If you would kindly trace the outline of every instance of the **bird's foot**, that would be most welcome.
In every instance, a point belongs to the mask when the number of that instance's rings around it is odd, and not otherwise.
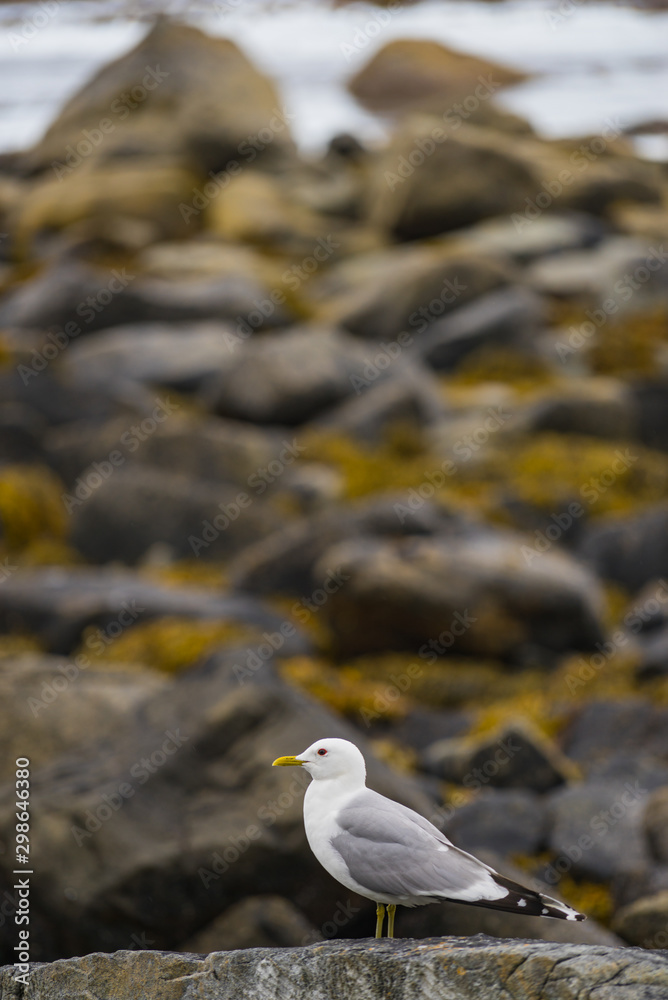
[[[377,920],[376,925],[376,929],[375,938],[381,938],[382,934],[385,912],[385,908],[383,904],[379,903],[378,902],[376,912]],[[389,906],[388,908],[388,915],[389,913]]]

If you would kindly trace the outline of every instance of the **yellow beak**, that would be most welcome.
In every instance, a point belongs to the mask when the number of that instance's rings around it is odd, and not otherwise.
[[[272,766],[301,766],[303,762],[294,756],[285,756],[277,758],[273,763]]]

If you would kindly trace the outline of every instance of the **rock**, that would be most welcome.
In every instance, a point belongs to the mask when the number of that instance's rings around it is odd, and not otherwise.
[[[210,171],[221,171],[232,160],[248,163],[259,159],[271,167],[293,162],[294,151],[278,95],[270,82],[258,72],[231,40],[207,36],[194,27],[160,18],[137,47],[104,67],[71,98],[40,141],[22,158],[24,171],[32,173],[50,169],[53,161],[65,161],[66,172],[78,171],[78,155],[104,161],[147,158],[184,160],[205,175]],[[85,154],[81,149],[83,129],[105,130],[100,141]],[[256,137],[262,128],[271,133],[267,142]],[[134,108],[126,94],[134,89]]]
[[[370,360],[361,377],[355,379],[355,396],[350,396],[312,421],[310,427],[352,437],[366,444],[379,444],[387,440],[388,433],[397,428],[411,428],[419,434],[427,427],[445,417],[446,407],[441,386],[428,370],[417,364],[396,362],[395,367],[402,366],[383,381],[375,381],[384,371],[374,364],[372,348],[368,353]]]
[[[612,777],[615,772],[620,774],[620,768],[627,760],[648,765],[661,763],[663,767],[668,756],[668,710],[644,700],[627,696],[624,700],[596,701],[583,705],[564,733],[562,744],[564,752],[592,777],[607,773]],[[643,780],[650,775],[644,774]]]
[[[44,445],[47,460],[70,489],[76,486],[77,478],[86,482],[88,472],[95,472],[95,464],[109,460],[109,455],[113,453],[116,466],[148,466],[165,470],[178,469],[191,479],[245,486],[250,497],[263,494],[269,489],[271,482],[287,471],[295,460],[298,446],[294,440],[276,436],[247,424],[213,418],[201,419],[175,411],[164,423],[159,423],[151,416],[141,419],[118,418],[98,427],[92,440],[88,422],[75,423],[50,431],[45,437]],[[169,396],[160,406],[160,397],[153,396],[153,413],[164,416],[166,402],[175,402]],[[267,466],[270,461],[277,477],[268,473]]]
[[[388,729],[386,724],[378,724],[378,732],[400,745],[410,747],[418,751],[424,751],[431,744],[439,740],[459,736],[468,731],[473,721],[472,713],[460,710],[450,710],[446,711],[433,709],[422,706],[416,706],[408,711],[404,717],[394,721]]]
[[[485,93],[485,97],[477,100],[478,107],[502,86],[518,83],[525,79],[525,75],[507,67],[444,47],[437,42],[421,39],[398,39],[385,44],[348,83],[349,91],[368,109],[381,112],[404,111],[412,108],[439,107],[443,108],[472,94]],[[451,129],[457,120],[461,124],[461,117],[452,109],[446,117]],[[494,79],[491,88],[485,81]]]
[[[533,854],[538,852],[544,841],[546,830],[546,814],[542,801],[538,795],[522,790],[503,790],[489,789],[479,794],[477,798],[457,809],[451,819],[444,825],[444,832],[457,846],[475,855],[482,849],[491,850],[504,857],[516,854]]]
[[[644,897],[652,896],[660,892],[668,892],[668,864],[658,864],[650,862],[627,869],[616,876],[612,884],[612,891],[616,909],[627,906]]]
[[[530,567],[520,556],[521,536],[485,531],[473,538],[411,537],[394,541],[369,538],[344,542],[326,550],[316,568],[316,577],[335,566],[345,582],[322,607],[341,656],[384,650],[415,649],[423,645],[428,656],[433,648],[444,654],[455,651],[485,656],[513,656],[528,642],[556,651],[571,648],[591,648],[601,635],[596,584],[591,576],[566,554],[549,553]]]
[[[608,232],[608,228],[601,220],[584,213],[568,212],[550,212],[531,220],[530,224],[520,225],[508,218],[491,218],[457,233],[458,240],[465,248],[487,254],[498,254],[523,264],[528,263],[535,259],[574,250],[583,250],[596,246]]]
[[[345,333],[330,329],[305,327],[244,342],[235,353],[235,359],[205,386],[202,393],[204,403],[219,415],[264,424],[299,425],[354,393],[355,379],[362,377],[367,355],[362,344]]]
[[[250,895],[284,895],[318,928],[337,917],[339,934],[354,915],[373,923],[374,904],[354,898],[323,870],[308,847],[303,829],[302,800],[309,775],[272,772],[271,762],[279,752],[298,752],[324,732],[356,741],[366,755],[370,786],[428,815],[431,805],[409,780],[393,773],[375,758],[363,736],[320,704],[297,692],[277,677],[267,659],[252,660],[250,648],[222,653],[179,675],[128,720],[122,739],[112,746],[89,746],[31,772],[31,850],[41,858],[41,878],[31,885],[31,917],[45,916],[55,938],[52,952],[41,953],[44,960],[101,948],[112,950],[140,939],[159,948],[177,948],[230,907]],[[0,836],[8,838],[15,825],[14,783],[0,790]],[[13,962],[14,925],[0,931],[6,959]],[[13,885],[9,855],[0,856],[2,885]]]
[[[321,322],[342,326],[358,336],[373,340],[395,341],[402,333],[406,335],[396,346],[407,347],[426,331],[430,323],[489,292],[507,286],[513,275],[502,263],[475,253],[462,251],[457,245],[443,241],[432,245],[411,245],[357,255],[333,264],[321,278],[317,278],[303,291],[308,305]]]
[[[37,413],[30,407],[20,403],[7,401],[0,404],[0,464],[29,463],[43,463],[44,455],[40,440],[44,430],[44,424]]]
[[[541,298],[527,289],[510,286],[483,296],[431,324],[416,343],[415,350],[424,361],[437,370],[451,370],[472,351],[485,346],[526,346],[545,318],[545,307]]]
[[[137,383],[147,386],[161,385],[182,392],[197,392],[203,381],[229,363],[232,356],[230,340],[234,335],[232,326],[204,321],[196,321],[187,324],[171,323],[142,323],[125,325],[108,330],[103,330],[70,345],[61,362],[60,369],[68,380],[79,385],[101,386],[110,382],[118,385],[118,394]]]
[[[82,241],[100,240],[133,249],[132,244],[138,240],[142,243],[159,239],[183,237],[188,233],[187,221],[179,210],[179,205],[191,203],[198,179],[196,175],[178,165],[130,160],[100,164],[89,161],[76,169],[65,166],[63,174],[49,175],[33,183],[15,209],[8,223],[14,234],[18,252],[26,255],[39,250],[41,242],[61,231],[66,231],[68,237]],[[61,159],[66,150],[61,148]]]
[[[16,767],[14,761],[28,749],[32,768],[38,768],[78,747],[93,735],[95,739],[111,742],[118,737],[126,716],[131,714],[144,702],[158,694],[165,683],[164,677],[148,669],[142,672],[120,669],[87,671],[78,669],[65,659],[33,653],[0,658],[0,781],[14,780]]]
[[[563,874],[571,872],[577,877],[599,882],[609,881],[619,872],[645,862],[648,858],[642,827],[642,817],[647,801],[647,790],[637,783],[629,782],[625,784],[596,782],[567,787],[552,793],[548,801],[549,814],[549,847],[555,856],[547,867],[546,879],[556,885]]]
[[[633,593],[650,581],[668,577],[668,506],[660,505],[623,518],[607,519],[601,523],[592,525],[585,530],[580,548],[580,556],[590,564],[598,575],[618,583]]]
[[[205,276],[179,280],[170,280],[139,275],[136,270],[127,267],[105,270],[75,261],[61,259],[6,296],[0,308],[0,323],[15,327],[56,329],[58,354],[79,336],[110,327],[147,322],[199,320],[235,320],[234,343],[250,335],[251,327],[247,325],[257,316],[254,328],[261,326],[271,327],[284,325],[292,315],[284,306],[269,300],[270,289],[259,279],[250,274],[231,269],[214,277]],[[260,302],[266,307],[262,313],[257,312]]]
[[[488,784],[495,788],[521,788],[539,792],[545,792],[561,785],[571,776],[568,762],[560,756],[556,748],[525,724],[507,726],[493,738],[439,740],[425,749],[421,759],[422,766],[429,772],[451,782],[455,782],[474,789]]]
[[[409,118],[400,128],[381,157],[369,199],[371,222],[400,240],[422,239],[472,224],[485,218],[519,212],[540,187],[528,160],[519,157],[512,138],[470,125],[464,125],[439,143],[435,139],[446,136],[441,119],[422,115]],[[411,166],[411,156],[420,158],[418,167]],[[430,142],[430,155],[420,151]]]
[[[567,944],[454,937],[446,940],[428,939],[417,946],[413,940],[337,941],[315,944],[298,950],[274,949],[213,953],[207,957],[151,951],[119,951],[114,954],[99,953],[33,967],[29,985],[35,1000],[63,1000],[84,992],[108,1000],[130,1000],[140,994],[146,1000],[194,1000],[200,994],[215,1000],[238,1000],[241,996],[273,1000],[279,982],[283,1000],[307,1000],[315,995],[324,1000],[341,999],[353,991],[357,1000],[383,1000],[396,984],[402,991],[402,1000],[420,1000],[429,994],[454,1000],[469,1000],[473,992],[490,1000],[504,1000],[510,983],[514,1000],[562,1000],[570,995],[595,1000],[656,1000],[668,989],[668,963],[663,953],[626,950],[602,945]],[[7,1000],[19,1000],[21,994],[10,966],[0,971],[0,982]]]
[[[603,300],[614,299],[615,311],[640,311],[665,299],[667,283],[662,266],[663,261],[660,252],[649,247],[644,241],[624,236],[611,236],[601,242],[596,248],[585,251],[575,251],[546,257],[529,266],[526,278],[538,291],[559,297],[581,296],[590,299]],[[635,290],[629,295],[620,294],[619,281],[624,285],[624,276],[640,267],[644,267],[648,275],[641,284],[635,283]]]
[[[617,441],[633,439],[636,429],[636,408],[626,385],[621,380],[604,378],[590,378],[561,389],[558,395],[548,395],[533,405],[525,418],[527,431],[542,432],[570,433]]]
[[[668,890],[639,899],[625,907],[616,914],[613,923],[613,929],[623,938],[632,944],[651,949],[668,949]]]
[[[650,631],[644,635],[641,650],[641,658],[637,668],[638,677],[644,680],[668,675],[668,627]]]
[[[316,587],[321,587],[324,577],[318,576],[317,563],[330,547],[346,539],[363,537],[370,534],[382,536],[427,535],[450,532],[454,534],[473,530],[474,523],[460,513],[427,502],[409,519],[400,522],[396,515],[395,506],[399,497],[372,497],[351,507],[336,506],[286,525],[267,537],[251,545],[231,561],[229,568],[230,578],[238,590],[261,594],[277,592],[292,594],[308,594]]]
[[[104,391],[104,387],[68,384],[55,372],[43,369],[40,361],[40,369],[19,365],[10,371],[0,371],[0,395],[6,403],[20,406],[28,419],[35,427],[56,426],[78,420],[86,420],[91,427],[123,413],[135,416],[136,410],[133,406],[111,397]],[[35,356],[31,356],[26,362],[31,363]]]
[[[250,897],[232,906],[183,945],[180,950],[185,953],[195,953],[207,955],[211,952],[225,950],[229,951],[246,948],[290,948],[302,946],[320,938],[319,933],[288,900],[280,896],[264,896]]]
[[[269,631],[279,631],[285,619],[248,595],[221,594],[193,587],[162,586],[141,578],[133,572],[116,568],[43,568],[17,570],[0,587],[0,631],[32,634],[51,652],[68,653],[78,646],[86,629],[94,624],[112,638],[138,622],[173,616],[205,620],[238,622]],[[291,656],[309,651],[310,645],[298,629],[281,648]],[[95,650],[95,637],[87,644]]]
[[[642,380],[630,383],[629,390],[637,412],[637,435],[639,440],[648,447],[668,451],[668,387],[667,380],[663,379]]]
[[[237,486],[225,486],[204,480],[193,481],[191,477],[179,472],[134,463],[114,468],[106,480],[86,478],[83,496],[65,493],[62,499],[71,515],[71,541],[87,561],[101,564],[112,560],[135,564],[157,543],[168,545],[172,558],[202,557],[208,561],[228,558],[257,539],[275,530],[281,522],[278,513],[269,504],[245,493],[242,501]]]
[[[345,479],[339,471],[324,463],[303,461],[297,466],[288,470],[280,486],[280,491],[288,495],[296,504],[301,514],[308,515],[325,510],[331,505],[339,503],[343,498],[345,490]]]
[[[668,863],[668,786],[654,791],[648,801],[644,819],[644,826],[651,852],[656,859],[662,862]]]

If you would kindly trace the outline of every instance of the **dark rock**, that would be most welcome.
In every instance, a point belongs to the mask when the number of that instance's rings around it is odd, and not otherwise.
[[[69,382],[79,386],[87,385],[102,386],[110,382],[117,383],[122,386],[139,382],[149,387],[159,385],[185,392],[197,391],[204,380],[217,372],[231,360],[233,350],[227,338],[233,337],[233,328],[222,324],[195,321],[186,324],[172,323],[139,323],[99,331],[82,341],[72,342],[62,359],[60,369]]]
[[[0,630],[32,634],[52,652],[66,653],[78,646],[87,627],[94,625],[112,636],[118,635],[119,622],[124,630],[139,622],[170,616],[207,620],[238,622],[272,632],[279,631],[285,619],[248,595],[221,594],[192,587],[174,587],[162,586],[140,578],[133,572],[116,568],[48,568],[16,570],[0,587]],[[311,648],[298,629],[281,648],[289,655],[302,654]]]
[[[331,329],[306,327],[245,341],[235,353],[234,360],[207,383],[202,393],[205,404],[220,415],[259,423],[296,425],[310,419],[355,392],[355,378],[362,378],[367,355],[362,345],[348,335]]]
[[[320,934],[288,900],[280,896],[263,896],[250,897],[230,907],[226,911],[182,945],[180,950],[185,953],[209,954],[216,951],[250,948],[282,948],[303,946],[320,938]]]
[[[457,809],[452,817],[444,826],[444,832],[458,847],[477,856],[477,852],[484,849],[491,850],[503,857],[518,854],[534,854],[540,849],[544,841],[546,830],[546,813],[544,804],[539,796],[527,791],[490,789],[480,793],[477,798]]]
[[[185,474],[138,464],[116,467],[108,478],[97,486],[100,475],[94,482],[95,487],[87,498],[81,499],[74,494],[64,494],[64,502],[72,514],[72,542],[87,560],[97,563],[117,561],[133,564],[140,560],[155,543],[166,544],[174,558],[191,558],[195,556],[215,560],[227,558],[258,538],[275,530],[280,522],[278,514],[266,502],[248,497],[249,502],[240,507],[238,488],[205,481],[194,481]]]
[[[447,711],[431,709],[420,706],[412,709],[400,720],[391,724],[391,728],[387,729],[386,724],[378,725],[378,734],[382,733],[400,745],[411,747],[418,751],[423,751],[435,741],[460,736],[470,728],[473,718],[471,713],[458,710]]]
[[[524,725],[514,726],[510,725],[493,738],[439,740],[425,749],[421,759],[422,766],[429,772],[451,782],[455,782],[475,789],[488,784],[496,788],[522,788],[542,793],[565,783],[569,775],[568,762],[562,759],[556,749],[537,733],[531,731]]]
[[[157,694],[166,682],[164,677],[147,669],[141,672],[117,668],[112,670],[81,670],[67,660],[35,653],[0,658],[0,781],[14,779],[15,762],[28,748],[32,768],[38,768],[85,742],[86,735],[81,723],[82,718],[98,739],[108,741],[116,740],[123,727],[124,717],[133,713],[139,705]]]
[[[580,549],[582,557],[591,564],[599,575],[617,582],[633,593],[650,581],[668,577],[668,507],[662,505],[631,516],[593,525],[586,530]]]
[[[644,820],[644,826],[651,852],[656,859],[668,864],[668,787],[663,787],[653,792],[647,804]]]
[[[453,369],[469,353],[483,346],[503,346],[527,344],[544,319],[544,304],[541,298],[528,289],[512,286],[488,294],[436,321],[419,337],[415,349],[424,361],[439,371]]]
[[[623,938],[632,944],[651,949],[668,949],[668,890],[639,899],[625,907],[616,914],[613,923],[613,929]]]
[[[557,395],[542,399],[532,407],[526,417],[526,429],[531,432],[544,432],[569,433],[616,441],[635,438],[636,416],[632,398],[624,383],[609,379],[586,380],[585,385],[578,385]]]
[[[20,328],[56,328],[66,344],[79,336],[114,326],[153,322],[178,322],[209,319],[238,321],[240,317],[247,317],[257,309],[257,300],[266,300],[270,290],[264,283],[249,274],[242,275],[236,270],[216,276],[174,280],[141,276],[130,268],[105,270],[70,259],[63,259],[50,266],[6,296],[0,306],[0,323]],[[284,307],[273,304],[272,312],[262,318],[262,325],[269,327],[284,325],[292,316]]]
[[[370,786],[428,815],[431,806],[410,781],[395,774],[374,757],[363,737],[338,717],[278,679],[268,663],[251,661],[248,648],[211,657],[205,663],[180,675],[129,717],[122,739],[112,746],[96,744],[84,717],[79,722],[90,743],[31,774],[31,849],[41,860],[41,878],[32,885],[31,913],[47,915],[57,941],[54,955],[61,956],[103,947],[112,951],[143,936],[159,948],[175,948],[247,895],[274,894],[289,898],[313,925],[321,928],[344,904],[373,924],[373,903],[353,899],[322,869],[308,847],[303,829],[302,802],[308,774],[278,773],[269,766],[278,753],[299,752],[324,733],[354,740],[366,755]],[[13,834],[15,819],[14,783],[0,792],[0,831],[3,839]],[[7,960],[13,961],[14,923],[0,929]],[[11,857],[0,856],[2,887],[13,885]],[[110,814],[105,796],[120,805]]]
[[[597,774],[617,758],[621,764],[625,759],[646,760],[654,763],[668,760],[668,710],[641,699],[626,698],[622,701],[594,701],[584,706],[566,730],[563,740],[563,748],[568,757],[577,762],[590,775]]]
[[[597,882],[610,881],[616,874],[646,861],[648,857],[642,826],[642,817],[647,801],[647,790],[637,783],[618,784],[597,782],[570,786],[552,793],[548,801],[550,815],[548,843],[554,857],[548,866],[546,879],[556,885],[563,874],[570,873]]]
[[[629,388],[637,413],[637,431],[638,439],[647,447],[668,451],[668,384],[663,380],[646,380],[631,383]]]
[[[44,462],[44,455],[40,440],[44,430],[44,425],[38,414],[31,408],[21,403],[5,402],[0,405],[0,465],[5,464]]]
[[[641,658],[637,668],[638,676],[642,679],[647,679],[655,677],[665,677],[668,673],[668,627],[664,626],[663,628],[645,633],[641,648]]]
[[[387,440],[388,433],[394,428],[410,428],[418,433],[444,416],[446,409],[442,389],[430,373],[421,366],[404,365],[401,373],[380,382],[372,382],[367,379],[356,381],[355,396],[349,397],[311,422],[312,427],[338,434],[349,435],[366,444],[377,444]],[[377,371],[371,362],[371,374],[375,380]]]
[[[392,342],[403,332],[401,347],[408,346],[425,331],[430,323],[487,293],[508,285],[513,279],[513,271],[498,260],[462,250],[458,243],[443,242],[432,245],[416,244],[356,255],[331,266],[323,276],[311,282],[304,291],[311,307],[324,322],[335,323],[366,339]]]
[[[460,514],[427,502],[409,519],[400,522],[394,509],[399,497],[375,497],[350,507],[334,507],[285,526],[241,552],[231,563],[229,568],[230,578],[238,589],[260,594],[279,592],[294,594],[307,594],[322,583],[323,577],[316,574],[316,564],[329,547],[345,539],[374,535],[395,537],[469,532],[475,524]]]
[[[323,610],[342,656],[389,649],[413,649],[430,642],[444,654],[454,650],[486,656],[511,656],[528,643],[557,651],[573,648],[591,648],[601,638],[597,589],[594,579],[575,561],[562,554],[547,553],[531,567],[520,556],[522,538],[511,533],[483,531],[473,537],[433,537],[426,541],[416,536],[395,541],[370,538],[344,542],[325,551],[315,572],[318,577],[334,566],[346,583],[330,596]]]
[[[69,488],[81,477],[85,482],[87,470],[94,471],[94,463],[106,462],[113,452],[117,467],[140,465],[167,470],[176,470],[192,479],[245,486],[249,497],[265,494],[269,487],[266,471],[267,464],[283,453],[293,463],[296,453],[295,443],[246,424],[215,419],[199,419],[183,414],[172,396],[153,396],[153,414],[157,412],[158,420],[153,416],[132,420],[125,417],[115,419],[96,428],[95,436],[91,438],[90,427],[85,421],[54,429],[45,436],[44,445],[47,460]],[[288,462],[282,462],[283,469],[288,469]],[[293,449],[285,453],[286,446]]]
[[[624,870],[613,879],[612,886],[612,892],[615,903],[616,909],[626,906],[644,897],[668,891],[668,864],[658,864],[650,862]]]
[[[541,187],[529,161],[520,157],[513,137],[465,124],[438,145],[432,137],[433,129],[443,127],[442,118],[419,115],[405,120],[382,155],[378,166],[375,187],[370,194],[371,220],[399,240],[422,239],[474,223],[482,219],[524,210],[527,202]],[[401,163],[429,142],[435,147],[430,155],[424,156],[419,168],[404,177],[398,172]]]
[[[29,367],[34,359],[32,355],[10,372],[0,371],[0,396],[7,404],[12,403],[35,415],[26,419],[35,426],[46,424],[54,426],[78,420],[86,420],[92,426],[125,412],[133,416],[137,410],[120,402],[105,391],[105,386],[70,385],[58,375],[47,370],[39,370]]]
[[[69,1000],[76,995],[94,995],[107,1000],[166,1000],[195,1000],[196,992],[213,1000],[238,1000],[243,996],[263,1000],[274,1000],[278,981],[283,1000],[341,999],[352,990],[357,1000],[386,1000],[388,989],[400,984],[402,1000],[420,1000],[430,993],[451,1000],[469,1000],[473,993],[489,1000],[504,1000],[511,982],[514,1000],[563,1000],[570,995],[599,1000],[661,1000],[668,990],[668,960],[661,953],[625,950],[609,946],[518,941],[503,942],[483,937],[474,939],[426,940],[417,948],[414,941],[399,939],[361,942],[339,941],[317,944],[298,950],[274,949],[213,953],[206,957],[150,951],[120,951],[115,954],[94,954],[33,967],[29,985],[35,1000]],[[20,1000],[22,987],[16,984],[11,966],[0,971],[0,983],[7,1000]]]

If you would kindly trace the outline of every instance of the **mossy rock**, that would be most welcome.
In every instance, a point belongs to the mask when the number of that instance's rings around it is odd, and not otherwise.
[[[8,466],[0,469],[0,533],[6,547],[10,552],[20,552],[39,539],[64,540],[68,532],[67,518],[61,498],[64,491],[63,483],[48,468],[40,466]]]

